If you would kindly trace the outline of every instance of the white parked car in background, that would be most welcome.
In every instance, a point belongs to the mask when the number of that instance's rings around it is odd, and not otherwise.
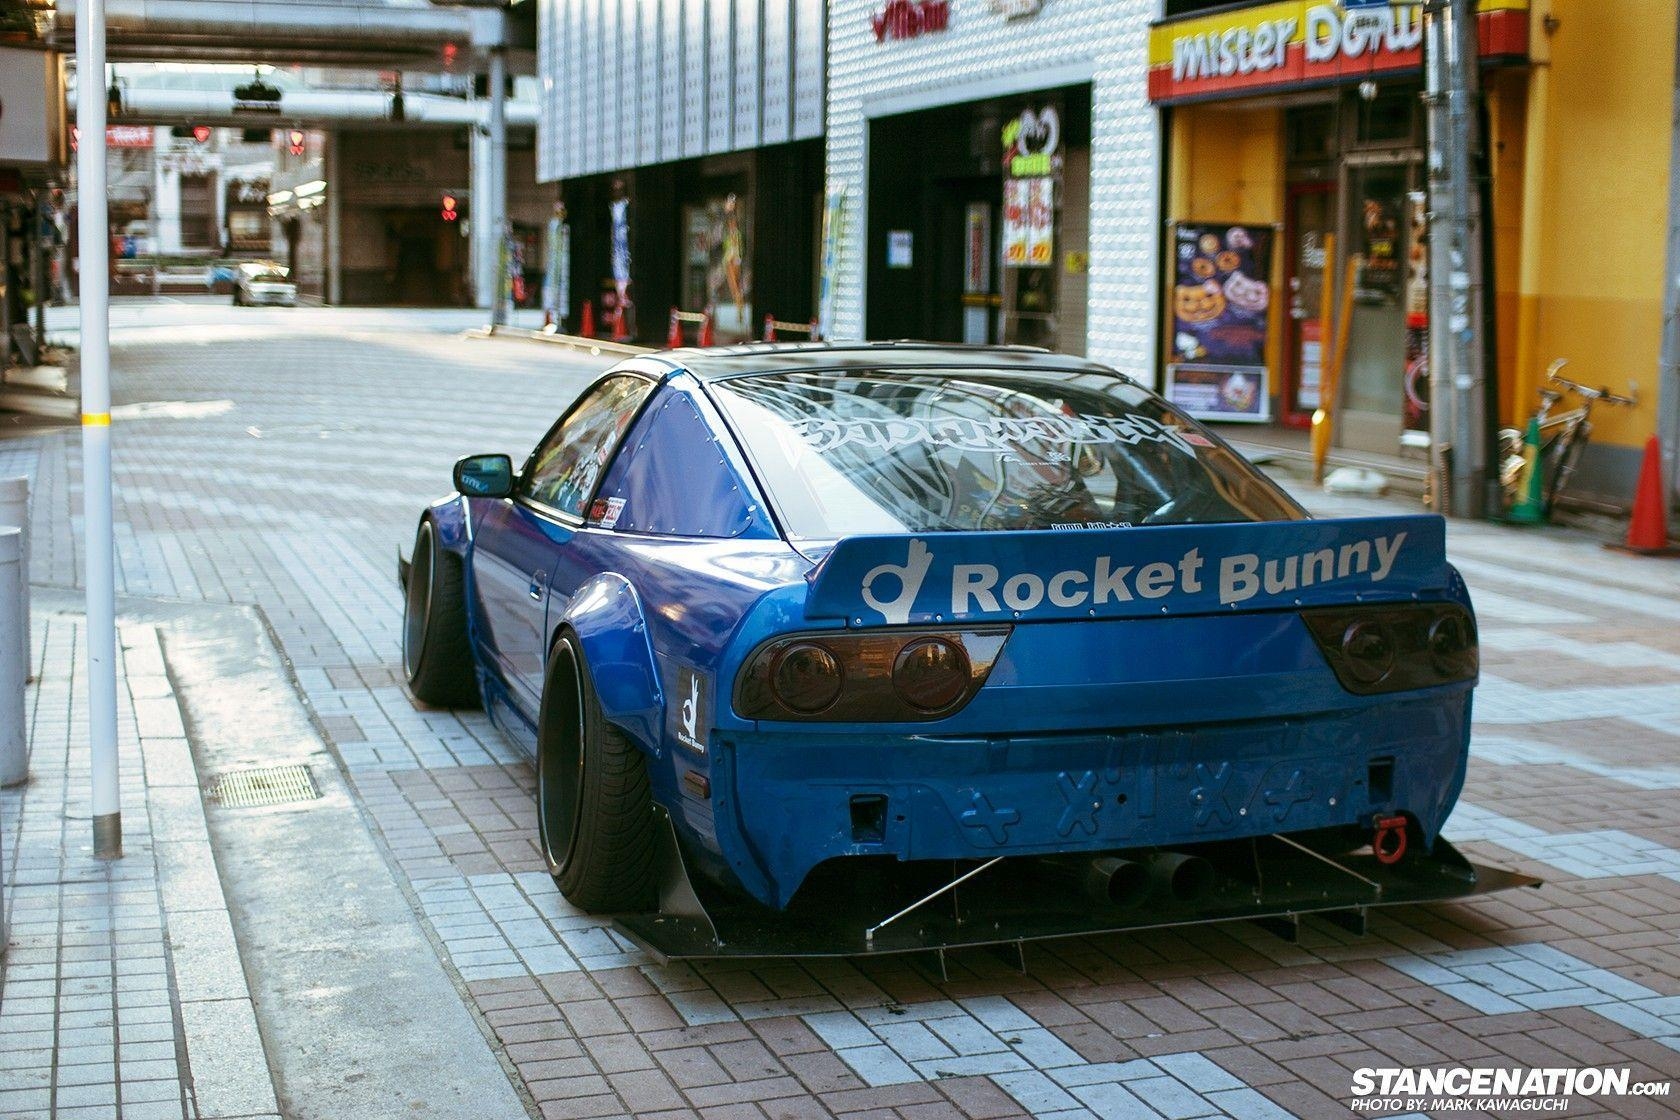
[[[270,260],[241,263],[234,285],[232,301],[235,306],[268,305],[296,306],[296,284],[290,280],[288,269]]]

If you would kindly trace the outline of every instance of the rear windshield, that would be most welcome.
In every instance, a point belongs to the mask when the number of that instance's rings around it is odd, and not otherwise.
[[[748,452],[790,538],[822,541],[864,533],[1113,528],[1137,525],[1296,519],[1302,510],[1257,471],[1160,398],[1120,377],[1081,372],[1033,376],[1010,370],[832,371],[757,375],[714,382],[711,387]]]
[[[289,282],[286,272],[272,272],[265,272],[248,274],[248,281],[254,283],[262,283],[281,284]]]

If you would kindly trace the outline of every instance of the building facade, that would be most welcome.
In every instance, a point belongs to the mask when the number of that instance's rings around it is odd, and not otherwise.
[[[1143,61],[1153,0],[1120,0],[1099,4],[1061,0],[832,0],[829,11],[830,54],[824,316],[836,337],[920,337],[944,341],[1036,344],[1104,359],[1147,381],[1152,374],[1156,343],[1159,152],[1157,115],[1146,98]]]
[[[825,33],[823,0],[754,5],[718,0],[670,0],[630,5],[616,0],[542,0],[538,15],[538,70],[541,83],[537,175],[555,188],[569,227],[569,252],[562,264],[565,320],[576,326],[586,299],[602,324],[647,342],[664,340],[672,308],[712,314],[717,342],[758,337],[765,317],[804,322],[814,314],[823,168]]]
[[[1352,298],[1337,404],[1336,440],[1348,450],[1389,454],[1423,444],[1428,427],[1428,218],[1420,11],[1413,5],[1352,12],[1339,4],[1309,0],[1239,4],[1168,0],[1148,45],[1148,93],[1161,113],[1165,178],[1162,220],[1175,239],[1161,263],[1159,320],[1167,391],[1204,415],[1304,429],[1323,400],[1325,314],[1340,319],[1341,292],[1351,278]],[[1519,428],[1536,407],[1538,385],[1553,358],[1570,360],[1566,376],[1626,393],[1630,379],[1644,386],[1635,409],[1599,407],[1574,492],[1624,506],[1631,494],[1643,443],[1656,428],[1675,64],[1676,3],[1605,4],[1575,0],[1480,0],[1477,33],[1485,98],[1488,364],[1496,423]],[[1265,250],[1240,261],[1225,242],[1233,233]]]

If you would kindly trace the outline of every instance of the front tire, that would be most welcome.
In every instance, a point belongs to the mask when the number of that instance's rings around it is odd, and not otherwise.
[[[431,520],[422,521],[417,533],[406,591],[403,633],[403,662],[411,693],[424,703],[442,708],[477,707],[480,699],[467,629],[462,558],[441,548]]]
[[[539,719],[537,768],[539,841],[552,878],[569,902],[587,912],[629,912],[649,909],[654,901],[655,824],[645,758],[641,751],[603,717],[581,649],[568,633],[557,640],[549,659]]]

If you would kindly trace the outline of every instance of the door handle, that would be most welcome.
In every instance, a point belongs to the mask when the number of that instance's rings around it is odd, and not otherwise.
[[[546,587],[547,573],[542,571],[536,571],[531,577],[528,592],[530,599],[539,601],[542,599]]]

